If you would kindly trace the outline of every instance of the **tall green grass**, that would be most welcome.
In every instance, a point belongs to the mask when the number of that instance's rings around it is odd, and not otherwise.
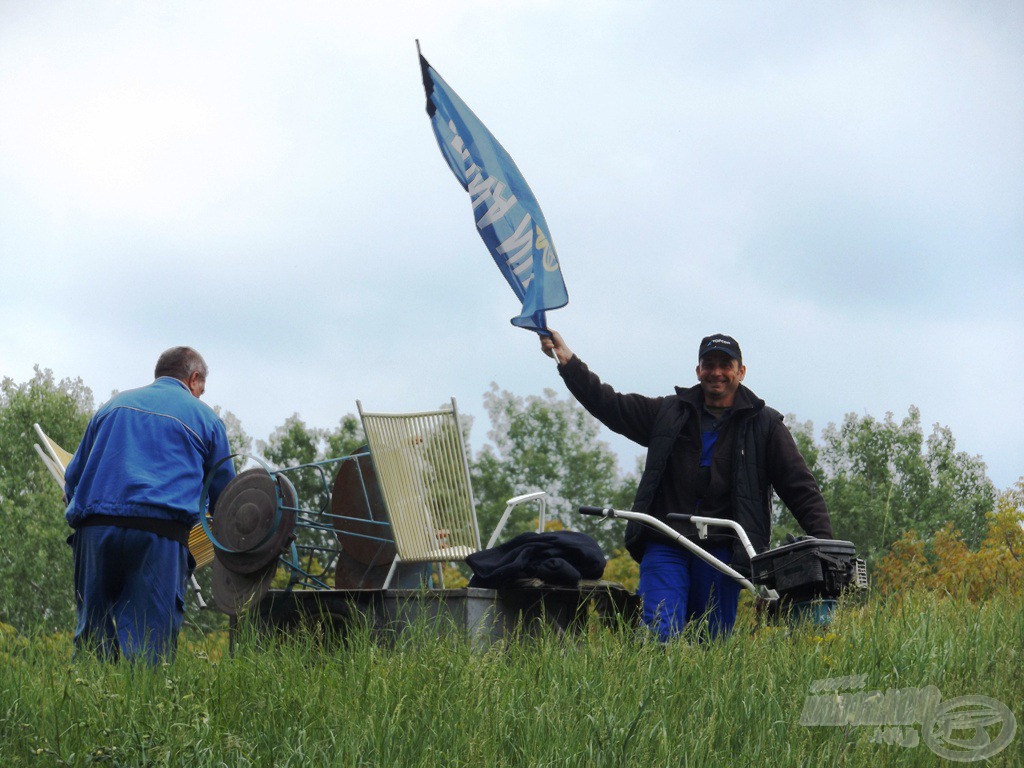
[[[727,640],[703,644],[678,641],[662,647],[638,630],[591,625],[574,637],[545,632],[479,649],[455,631],[424,623],[385,643],[369,629],[356,628],[340,646],[307,631],[281,640],[240,631],[233,656],[220,658],[196,648],[181,649],[175,663],[154,669],[72,656],[67,638],[0,638],[0,755],[3,765],[370,766],[929,766],[944,764],[924,743],[911,747],[880,743],[873,727],[801,726],[801,711],[816,679],[863,675],[869,690],[937,686],[944,699],[967,695],[986,695],[1009,705],[1021,723],[1020,734],[985,765],[1024,766],[1024,658],[1024,606],[1020,597],[1001,597],[979,605],[919,592],[898,600],[843,607],[829,630],[758,626],[749,616]]]

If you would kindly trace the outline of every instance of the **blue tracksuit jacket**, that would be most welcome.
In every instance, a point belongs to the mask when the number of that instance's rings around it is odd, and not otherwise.
[[[170,377],[160,377],[150,385],[118,394],[92,417],[82,441],[66,471],[67,522],[74,528],[90,515],[105,515],[152,518],[177,521],[191,527],[198,523],[200,498],[205,476],[230,454],[224,425],[211,408],[192,395],[184,383]],[[210,489],[211,507],[234,474],[232,462],[226,461],[218,467]]]

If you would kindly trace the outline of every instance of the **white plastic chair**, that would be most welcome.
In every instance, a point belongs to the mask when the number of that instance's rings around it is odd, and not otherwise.
[[[458,418],[456,400],[452,398],[451,407],[427,412],[390,414],[365,412],[359,400],[357,406],[394,536],[397,554],[382,588],[388,588],[399,562],[432,563],[463,561],[481,547],[467,459]],[[546,492],[540,491],[512,498],[487,544],[492,547],[515,506],[536,501],[540,504],[539,531],[543,531],[546,513]]]

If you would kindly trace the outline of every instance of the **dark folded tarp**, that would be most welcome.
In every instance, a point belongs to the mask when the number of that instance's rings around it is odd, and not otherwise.
[[[498,588],[508,586],[519,580],[536,578],[553,585],[576,586],[581,579],[600,579],[604,571],[606,558],[599,544],[586,534],[573,531],[554,531],[542,533],[523,533],[501,545],[472,554],[466,560],[474,572],[469,587]]]

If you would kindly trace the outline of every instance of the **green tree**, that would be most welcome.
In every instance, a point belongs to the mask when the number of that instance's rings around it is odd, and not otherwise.
[[[825,484],[825,478],[819,459],[820,450],[815,441],[813,423],[809,421],[800,422],[793,414],[788,414],[785,418],[786,425],[792,434],[799,449],[806,461],[819,486],[823,488]],[[773,545],[777,546],[785,540],[787,534],[798,536],[804,534],[798,523],[788,511],[777,496],[773,496],[774,511],[773,516]]]
[[[69,630],[73,625],[72,552],[65,542],[69,531],[63,516],[64,506],[62,492],[36,455],[33,446],[37,440],[32,424],[39,423],[53,440],[69,451],[76,449],[94,408],[92,393],[79,378],[55,381],[52,371],[35,366],[33,378],[21,385],[6,377],[0,383],[0,531],[0,621],[23,631],[37,629],[45,631]]]
[[[976,601],[987,600],[1000,593],[1021,593],[1024,588],[1024,478],[1019,478],[1014,487],[999,494],[993,510],[986,514],[986,535],[977,548],[971,550],[951,522],[945,525],[926,542],[912,530],[905,532],[879,562],[873,578],[874,586],[883,594],[905,595],[908,590],[920,587]]]
[[[856,543],[859,552],[873,559],[885,553],[904,532],[912,531],[925,541],[949,523],[961,532],[967,545],[977,547],[986,533],[986,517],[995,502],[995,489],[980,458],[957,450],[955,440],[949,428],[935,423],[932,433],[925,439],[918,408],[911,406],[907,416],[898,423],[891,412],[882,420],[848,413],[839,427],[831,423],[822,433],[823,445],[815,444],[812,424],[788,419],[791,430],[821,488],[831,514],[835,536]],[[795,522],[777,505],[775,538],[778,542],[787,531],[798,532]]]
[[[570,397],[559,399],[553,390],[547,388],[541,396],[518,397],[493,385],[483,397],[491,425],[488,435],[492,444],[484,446],[471,463],[471,474],[482,531],[489,533],[497,522],[510,497],[537,490],[547,491],[550,497],[549,516],[569,528],[584,531],[596,539],[609,554],[622,544],[622,525],[610,524],[579,515],[575,509],[582,504],[629,508],[637,479],[620,472],[616,455],[606,443],[598,439],[600,424]],[[509,523],[508,534],[529,530],[535,523],[521,517]]]
[[[355,452],[365,444],[365,439],[359,419],[354,414],[348,414],[341,418],[338,424],[334,429],[327,432],[325,436],[326,444],[326,456],[331,457],[345,456]]]
[[[300,506],[317,511],[326,511],[330,502],[330,492],[338,465],[313,466],[328,459],[349,455],[365,443],[360,421],[351,414],[342,417],[336,427],[331,430],[307,426],[298,413],[294,413],[264,441],[257,441],[257,452],[274,468],[303,468],[286,474],[295,487]]]
[[[246,463],[246,456],[252,453],[253,441],[243,428],[240,419],[233,413],[215,405],[213,409],[216,414],[224,423],[231,453],[236,456],[234,463],[236,471],[240,470]]]

